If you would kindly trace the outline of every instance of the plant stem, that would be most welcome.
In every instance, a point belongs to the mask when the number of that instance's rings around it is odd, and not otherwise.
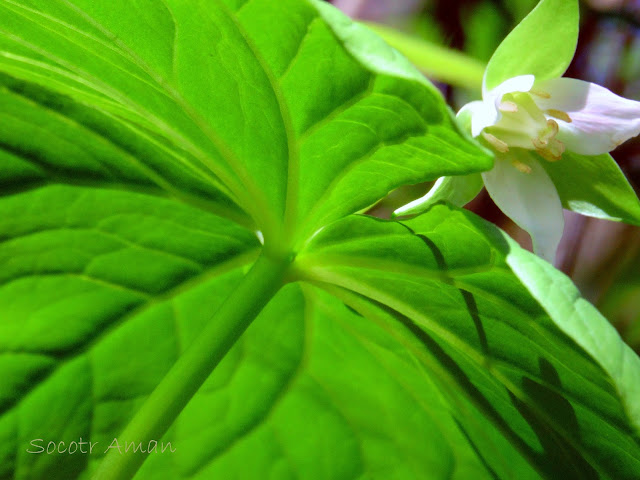
[[[456,86],[477,90],[481,89],[485,67],[483,63],[458,51],[452,50],[442,46],[436,45],[389,27],[374,23],[365,23],[368,27],[379,35],[390,45],[402,53],[424,73],[431,78]]]
[[[124,447],[125,442],[141,442],[144,447],[151,440],[159,441],[192,397],[222,359],[264,307],[283,285],[289,265],[288,260],[276,260],[262,254],[234,292],[222,305],[198,337],[184,352],[155,389],[118,438],[119,445]],[[131,480],[149,455],[141,453],[126,452],[124,448],[120,452],[114,447],[108,452],[94,476],[94,480]]]

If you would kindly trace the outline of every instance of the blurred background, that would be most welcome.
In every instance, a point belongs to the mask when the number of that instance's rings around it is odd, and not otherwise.
[[[565,212],[566,226],[556,265],[573,279],[585,297],[595,304],[616,327],[628,344],[640,353],[640,228]],[[332,0],[333,4],[354,18],[388,26],[415,39],[464,52],[472,66],[484,66],[497,46],[513,27],[536,5],[538,0]],[[640,100],[640,0],[581,0],[581,27],[577,52],[566,76],[597,83],[624,97]],[[466,207],[504,229],[526,248],[531,249],[530,238],[499,211],[484,191]],[[640,194],[640,137],[622,145],[612,154],[636,191]],[[369,212],[387,219],[395,208],[423,195],[432,185],[426,184],[400,188]],[[481,95],[479,91],[461,86],[461,82],[450,81],[458,85],[448,84],[426,73],[441,90],[454,110]],[[445,51],[443,55],[454,55]]]

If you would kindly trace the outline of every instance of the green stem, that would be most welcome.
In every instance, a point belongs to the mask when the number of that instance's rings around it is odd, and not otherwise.
[[[485,67],[483,63],[460,52],[422,40],[387,26],[373,23],[365,23],[368,27],[379,35],[390,45],[402,53],[424,73],[431,78],[456,86],[477,90],[481,89]]]
[[[119,445],[123,447],[121,452],[116,448],[110,449],[94,476],[94,480],[131,480],[149,455],[132,451],[126,452],[124,448],[125,442],[141,442],[143,446],[154,440],[159,441],[198,389],[263,308],[284,284],[289,262],[285,260],[275,260],[262,255],[247,274],[235,291],[223,304],[199,336],[185,351],[151,394],[122,433],[118,438]]]

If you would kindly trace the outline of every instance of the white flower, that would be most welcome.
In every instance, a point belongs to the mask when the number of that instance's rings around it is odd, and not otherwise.
[[[569,78],[556,78],[536,83],[534,75],[524,75],[509,79],[490,91],[483,92],[483,100],[469,103],[461,109],[458,116],[470,115],[472,134],[496,152],[495,168],[482,174],[487,191],[502,211],[531,235],[536,253],[552,262],[564,227],[562,205],[555,186],[541,163],[545,161],[561,161],[564,151],[585,155],[598,155],[609,152],[628,139],[640,134],[640,102],[625,99],[598,85]]]

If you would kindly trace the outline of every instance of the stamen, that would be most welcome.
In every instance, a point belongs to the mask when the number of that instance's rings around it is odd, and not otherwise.
[[[558,156],[553,154],[548,150],[539,150],[538,153],[546,160],[550,162],[555,162],[560,160],[562,155]]]
[[[560,120],[564,121],[568,123],[572,123],[572,119],[571,118],[566,112],[553,109],[550,109],[545,111],[548,115]]]
[[[526,174],[530,174],[532,170],[531,167],[517,160],[514,160],[511,162],[514,167],[521,172]]]
[[[490,133],[482,132],[483,137],[499,152],[503,153],[507,153],[509,150],[507,143],[499,139]]]
[[[533,88],[528,92],[530,93],[537,96],[546,99],[550,99],[552,95],[544,91],[537,89]]]
[[[501,112],[512,113],[516,113],[518,112],[518,108],[517,104],[511,101],[504,101],[500,103],[499,109]]]

